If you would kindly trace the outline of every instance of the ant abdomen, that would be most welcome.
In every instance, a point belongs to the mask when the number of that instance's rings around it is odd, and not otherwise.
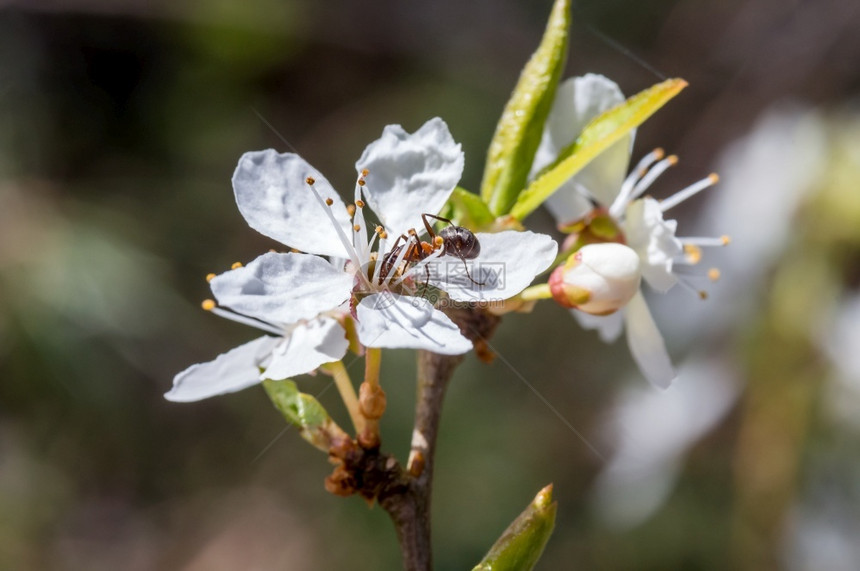
[[[449,226],[439,232],[439,236],[443,239],[445,251],[446,255],[451,255],[463,259],[476,259],[480,253],[480,243],[476,236],[469,230],[463,227],[457,226]]]

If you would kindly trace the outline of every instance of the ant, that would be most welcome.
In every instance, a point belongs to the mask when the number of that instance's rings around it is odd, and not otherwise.
[[[449,219],[426,213],[421,217],[429,236],[430,242],[421,241],[414,229],[408,231],[409,236],[403,235],[399,236],[390,250],[382,259],[382,267],[380,273],[380,282],[394,270],[394,265],[404,248],[407,249],[401,260],[408,262],[420,262],[441,248],[443,249],[443,255],[455,256],[463,261],[467,276],[471,282],[477,285],[485,285],[485,282],[476,281],[469,273],[468,266],[465,260],[474,259],[480,254],[480,243],[475,234],[466,228],[456,225]],[[436,234],[427,218],[431,218],[449,225]],[[428,282],[429,280],[429,268],[425,267]],[[405,240],[405,244],[400,244],[401,240]]]

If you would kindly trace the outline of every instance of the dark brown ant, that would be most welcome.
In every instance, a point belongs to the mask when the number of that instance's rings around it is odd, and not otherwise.
[[[467,276],[471,282],[477,285],[485,285],[485,282],[476,281],[469,273],[468,266],[465,260],[474,259],[480,254],[480,243],[475,234],[466,228],[456,225],[449,219],[426,213],[421,215],[423,224],[428,233],[430,241],[421,241],[414,229],[408,231],[409,236],[403,235],[399,236],[390,250],[382,259],[382,267],[380,271],[380,282],[386,278],[394,269],[394,265],[404,248],[407,249],[401,260],[412,263],[420,262],[441,248],[444,255],[457,257],[463,261]],[[428,218],[449,224],[437,234],[433,230]],[[429,282],[429,268],[425,268]],[[401,244],[401,239],[407,242]]]

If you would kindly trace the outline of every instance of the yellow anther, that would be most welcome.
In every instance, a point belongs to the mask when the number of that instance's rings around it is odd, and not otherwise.
[[[356,206],[359,208],[364,208],[365,206],[365,205],[364,201],[360,200],[357,200],[356,202]]]
[[[355,205],[351,204],[346,207],[348,214],[350,217],[354,216],[356,210]]]
[[[216,307],[216,303],[214,300],[210,299],[206,299],[201,303],[201,307],[206,311],[210,311]]]
[[[309,185],[314,185],[315,183],[315,179],[312,177],[308,176],[306,179],[306,183]]]
[[[665,156],[665,152],[664,149],[660,148],[656,148],[653,152],[656,160],[660,160]]]
[[[359,232],[361,229],[360,225],[355,225],[354,224],[353,229],[355,232]]]
[[[708,177],[710,180],[712,184],[716,184],[719,180],[719,175],[715,173],[711,173]]]
[[[383,227],[379,225],[376,225],[374,229],[374,232],[378,235],[382,233],[383,231]]]
[[[214,273],[210,273],[206,275],[206,281],[209,282],[216,277],[216,274]]]
[[[707,300],[708,296],[708,293],[705,291],[700,291],[699,290],[698,295],[701,300]]]
[[[678,163],[679,159],[676,155],[672,155],[666,159],[672,167]]]
[[[333,199],[331,198],[326,198],[325,201],[326,205],[331,206],[333,205]]]
[[[231,265],[231,269],[235,269],[234,270],[242,267],[243,265],[242,263],[237,261]]]
[[[369,174],[369,170],[367,169],[363,169],[361,172],[361,176],[364,177],[365,177]]]
[[[721,271],[717,268],[713,268],[709,269],[707,274],[709,279],[713,282],[715,282],[719,280],[721,276]]]
[[[684,247],[684,252],[687,258],[690,263],[695,264],[699,263],[702,257],[702,252],[701,248],[695,245],[690,244],[686,244]]]
[[[357,180],[357,183],[358,185],[364,187],[366,183],[365,179],[361,178]]]
[[[731,239],[730,236],[726,235],[722,235],[724,236],[721,236],[721,241],[723,245],[728,245],[731,243]]]
[[[388,237],[388,235],[386,231],[384,230],[382,230],[380,234],[380,238],[383,239],[387,239]]]
[[[444,241],[442,237],[438,235],[434,237],[434,243],[436,247],[441,247],[444,243]]]

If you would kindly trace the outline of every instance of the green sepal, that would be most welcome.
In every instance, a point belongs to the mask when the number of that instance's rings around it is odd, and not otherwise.
[[[571,22],[570,0],[555,0],[541,43],[524,68],[500,119],[489,148],[481,188],[481,196],[495,216],[501,216],[509,212],[526,183],[556,91],[564,67],[568,46],[568,34]]]
[[[529,571],[536,565],[554,528],[557,507],[557,503],[552,501],[552,485],[550,484],[541,490],[529,505],[510,525],[492,547],[488,553],[472,571]]]
[[[480,231],[492,225],[495,218],[484,201],[478,195],[460,187],[456,187],[450,197],[447,203],[444,216],[451,219],[456,225],[466,227],[473,231]]]
[[[577,140],[562,151],[554,162],[542,171],[530,185],[519,196],[510,213],[516,220],[522,220],[536,209],[564,183],[581,170],[594,158],[641,124],[688,85],[683,79],[669,79],[631,97],[621,104],[603,113],[591,121],[583,130]]]
[[[333,440],[337,438],[348,438],[341,428],[333,421],[325,409],[313,396],[299,391],[295,382],[288,380],[275,381],[271,380],[263,380],[263,386],[276,409],[280,411],[288,422],[299,430],[302,437],[314,446],[326,452],[331,448]]]

